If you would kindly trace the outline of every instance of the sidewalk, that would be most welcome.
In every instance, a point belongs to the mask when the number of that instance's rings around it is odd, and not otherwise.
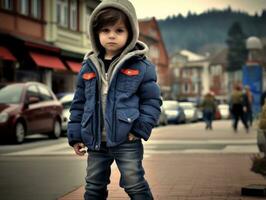
[[[249,153],[188,153],[175,153],[173,154],[152,154],[145,158],[143,163],[146,171],[146,178],[150,185],[155,200],[247,200],[262,199],[264,198],[249,197],[241,196],[241,187],[242,187],[252,184],[261,184],[266,185],[266,181],[263,177],[252,172],[250,170],[252,163],[250,158],[253,154]],[[111,183],[109,186],[109,196],[108,200],[124,200],[129,199],[125,192],[119,186],[119,172],[117,168],[113,168],[111,179]],[[80,187],[58,199],[60,200],[83,200],[84,186]],[[250,137],[255,138],[255,131],[246,137]],[[244,138],[245,135],[242,132],[238,137]],[[231,136],[236,139],[236,135]],[[208,132],[210,135],[215,133]],[[218,127],[216,131],[220,131]],[[188,134],[186,131],[184,134]],[[181,134],[179,137],[183,137]],[[222,123],[220,126],[223,127]]]

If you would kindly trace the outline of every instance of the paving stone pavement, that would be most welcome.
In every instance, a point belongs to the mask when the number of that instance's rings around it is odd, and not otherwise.
[[[176,126],[170,125],[164,128],[155,128],[150,139],[146,146],[148,148],[143,162],[146,173],[145,176],[149,183],[155,200],[246,200],[265,199],[265,198],[241,196],[241,187],[253,184],[259,184],[266,185],[266,179],[261,176],[250,171],[252,163],[251,158],[256,152],[256,128],[255,124],[247,135],[241,125],[237,134],[233,132],[230,121],[215,121],[213,131],[205,131],[203,123],[198,123],[191,125],[185,125],[180,128]],[[162,154],[161,150],[154,151],[150,153],[152,145],[156,143],[170,144],[178,145],[176,141],[180,141],[180,143],[205,141],[206,143],[211,142],[223,142],[221,140],[241,143],[240,148],[235,151],[226,152],[223,150],[215,152],[209,151],[204,152],[198,151],[183,153],[179,151],[169,151]],[[119,179],[120,175],[117,167],[113,167],[111,178],[111,182],[108,188],[109,192],[108,200],[125,200],[130,199],[119,185]],[[57,200],[83,200],[84,186],[80,186]]]
[[[144,166],[146,170],[146,178],[150,185],[155,200],[244,200],[263,199],[256,197],[247,197],[241,196],[241,187],[253,184],[262,184],[266,185],[266,180],[261,176],[250,171],[250,169],[252,162],[250,158],[251,154],[176,154],[172,155],[154,155],[144,160]],[[125,192],[119,186],[119,172],[116,168],[113,172],[111,178],[111,183],[109,186],[109,200],[123,200],[129,199]],[[84,191],[83,186],[58,199],[60,200],[82,200]]]

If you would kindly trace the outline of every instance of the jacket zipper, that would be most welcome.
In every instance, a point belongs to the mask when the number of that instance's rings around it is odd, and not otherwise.
[[[101,94],[100,96],[101,92],[100,90],[101,86],[101,82],[99,80],[99,74],[94,65],[92,61],[90,61],[90,65],[91,63],[93,67],[92,66],[93,71],[97,74],[96,79],[96,80],[98,84],[98,90],[97,97],[98,97],[97,101],[96,105],[97,103],[97,110],[96,117],[97,117],[96,121],[98,122],[97,125],[99,126],[94,126],[98,128],[97,129],[94,133],[95,142],[94,145],[94,149],[99,150],[101,145],[101,142],[98,141],[101,141],[101,120],[97,120],[99,119],[99,115],[101,111]]]
[[[116,90],[113,91],[114,95],[114,99],[113,110],[112,125],[113,129],[112,130],[112,142],[115,142],[116,140],[116,120],[117,122],[116,117],[116,102],[115,104],[116,100]],[[115,78],[115,83],[114,87],[116,88],[117,82],[117,75]]]

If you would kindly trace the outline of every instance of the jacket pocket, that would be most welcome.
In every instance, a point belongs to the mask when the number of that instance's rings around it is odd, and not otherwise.
[[[118,75],[117,88],[119,90],[125,92],[135,92],[137,89],[140,83],[140,75],[138,70],[132,69],[122,69]]]
[[[89,121],[93,114],[93,112],[88,112],[90,113],[84,113],[83,116],[81,124],[82,127],[86,127]]]
[[[94,133],[93,116],[93,112],[88,112],[90,113],[84,113],[83,116],[81,123],[81,136],[83,141],[87,146],[92,144],[93,142],[94,137]]]
[[[89,96],[95,94],[96,90],[96,75],[94,76],[95,73],[91,72],[89,73],[87,73],[83,74],[83,81],[84,79],[85,85],[85,90],[86,96]],[[87,77],[86,80],[84,77]]]
[[[115,138],[116,142],[118,142],[123,141],[127,139],[127,136],[131,129],[134,121],[139,117],[139,112],[137,109],[133,108],[128,108],[130,109],[118,109],[116,112],[116,116],[117,120],[116,121]]]

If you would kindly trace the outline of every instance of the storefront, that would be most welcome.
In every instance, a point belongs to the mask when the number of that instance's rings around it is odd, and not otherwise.
[[[37,81],[45,84],[49,87],[56,93],[69,92],[73,92],[76,84],[76,77],[81,67],[82,55],[79,55],[68,53],[48,43],[28,40],[24,37],[15,36],[13,35],[5,34],[1,35],[0,46],[0,82],[10,83],[15,82]]]
[[[1,46],[0,47],[0,82],[13,82],[15,79],[15,69],[17,64],[17,60],[16,59],[7,47]]]

